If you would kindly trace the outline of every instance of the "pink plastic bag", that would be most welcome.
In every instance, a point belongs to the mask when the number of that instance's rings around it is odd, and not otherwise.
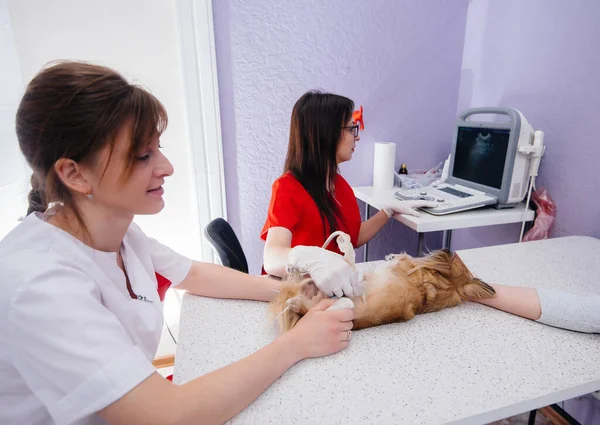
[[[555,219],[557,210],[556,205],[545,188],[541,188],[532,193],[532,199],[537,207],[537,214],[533,226],[523,237],[523,241],[529,241],[547,239]]]

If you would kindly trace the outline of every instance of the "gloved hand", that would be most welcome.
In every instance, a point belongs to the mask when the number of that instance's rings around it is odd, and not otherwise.
[[[418,200],[408,200],[402,201],[398,200],[396,201],[382,206],[382,210],[387,214],[388,218],[390,218],[396,214],[403,214],[410,215],[418,217],[420,214],[415,208],[428,207],[435,208],[438,204],[432,201]]]
[[[347,263],[342,256],[338,254],[319,247],[299,245],[291,249],[288,255],[289,264],[302,272],[310,275],[318,289],[330,297],[334,295],[338,297],[358,295],[354,288],[358,288],[359,276],[358,272]]]

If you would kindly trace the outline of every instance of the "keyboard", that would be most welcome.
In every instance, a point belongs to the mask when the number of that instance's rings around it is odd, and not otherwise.
[[[483,207],[489,205],[495,205],[497,202],[497,198],[480,191],[460,185],[452,185],[442,184],[436,187],[430,187],[414,189],[399,190],[395,193],[395,197],[400,200],[424,200],[437,202],[438,206],[434,208],[422,208],[422,210],[434,215],[443,215]]]
[[[466,198],[475,195],[461,191],[458,190],[451,187],[444,187],[440,189],[438,189],[446,193],[456,196],[460,198]]]

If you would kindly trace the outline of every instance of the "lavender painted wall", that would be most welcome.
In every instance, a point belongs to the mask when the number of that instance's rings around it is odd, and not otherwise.
[[[258,237],[266,216],[272,183],[281,173],[287,145],[290,113],[295,100],[308,89],[317,88],[345,95],[364,106],[366,129],[361,135],[353,160],[340,168],[351,185],[371,185],[373,145],[375,141],[397,141],[397,163],[405,162],[413,169],[431,166],[444,158],[453,133],[468,0],[438,0],[364,1],[360,0],[310,1],[219,0],[213,3],[226,178],[228,218],[239,237],[248,258],[252,274],[260,271],[263,244]],[[416,243],[416,234],[397,223],[391,223],[373,240],[372,258],[382,258],[384,253],[406,249],[412,251]],[[427,242],[432,248],[440,243],[434,234]]]
[[[598,194],[600,151],[600,120],[598,116],[600,109],[600,27],[596,19],[600,14],[600,2],[593,0],[568,1],[560,0],[506,0],[502,1],[476,0],[469,5],[458,107],[459,112],[469,107],[488,106],[503,106],[518,108],[534,127],[545,131],[546,153],[542,161],[537,185],[546,187],[557,204],[558,212],[552,236],[585,235],[600,237],[600,198]],[[492,228],[456,231],[453,236],[453,248],[458,249],[518,241],[519,225],[505,225]]]

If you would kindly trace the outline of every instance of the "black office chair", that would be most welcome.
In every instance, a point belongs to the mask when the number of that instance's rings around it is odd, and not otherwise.
[[[207,225],[204,230],[205,235],[208,240],[217,254],[222,265],[248,274],[248,264],[244,252],[234,231],[227,221],[222,218],[216,218]]]

